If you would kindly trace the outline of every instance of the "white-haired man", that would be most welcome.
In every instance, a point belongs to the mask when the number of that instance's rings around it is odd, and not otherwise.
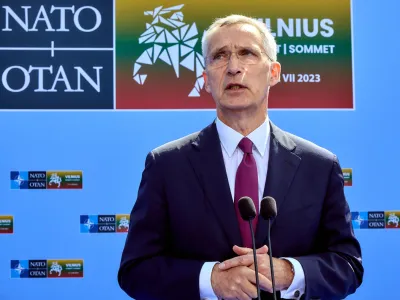
[[[261,23],[245,16],[233,15],[214,21],[203,38],[203,53],[206,64],[204,74],[205,88],[215,100],[217,117],[214,122],[201,131],[159,147],[148,154],[137,199],[131,214],[131,223],[118,274],[119,284],[126,293],[137,300],[146,299],[251,299],[257,297],[257,293],[249,227],[240,217],[237,200],[246,195],[253,200],[257,211],[264,195],[276,198],[278,213],[272,224],[271,239],[274,246],[274,270],[279,299],[342,299],[359,288],[363,277],[360,246],[353,233],[349,208],[344,195],[342,171],[336,156],[328,151],[280,129],[269,120],[267,112],[269,89],[280,81],[280,65],[277,61],[276,43],[268,29]],[[254,222],[262,299],[273,299],[267,242],[268,227],[265,220],[257,216]]]

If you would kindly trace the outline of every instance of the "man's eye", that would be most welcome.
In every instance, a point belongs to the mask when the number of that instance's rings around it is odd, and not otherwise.
[[[251,56],[255,55],[252,51],[248,50],[242,50],[241,52],[240,50],[240,55],[245,56]]]
[[[225,57],[225,54],[223,53],[217,53],[214,57],[213,59],[216,60],[221,59]]]

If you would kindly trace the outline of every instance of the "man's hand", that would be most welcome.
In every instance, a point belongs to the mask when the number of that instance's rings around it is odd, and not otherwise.
[[[257,293],[255,271],[245,266],[232,267],[226,270],[222,270],[219,268],[217,263],[212,270],[211,279],[211,283],[215,294],[219,299],[223,298],[225,300],[250,300],[257,297]],[[260,287],[272,287],[271,281],[261,274],[259,274]]]
[[[291,285],[294,276],[290,262],[286,260],[282,259],[273,258],[275,280],[276,288],[278,291],[286,289]],[[233,251],[240,256],[227,260],[222,263],[218,265],[218,268],[225,271],[240,266],[244,266],[248,267],[253,270],[255,269],[253,256],[252,249],[234,246]],[[267,254],[268,249],[265,245],[257,250],[257,257],[258,269],[259,273],[263,274],[271,282],[271,271],[270,267],[269,258]],[[262,289],[272,293],[272,284],[270,287],[266,286],[265,288],[263,285]]]

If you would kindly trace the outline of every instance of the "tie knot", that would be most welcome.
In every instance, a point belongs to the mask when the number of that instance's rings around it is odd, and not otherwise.
[[[251,154],[252,152],[252,148],[253,144],[251,140],[246,137],[239,142],[239,148],[245,153]]]

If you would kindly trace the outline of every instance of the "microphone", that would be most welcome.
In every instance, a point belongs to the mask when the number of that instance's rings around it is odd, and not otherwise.
[[[259,283],[258,266],[257,259],[256,255],[255,240],[252,223],[252,221],[256,216],[257,215],[253,200],[249,197],[245,196],[239,199],[238,204],[239,211],[242,219],[249,222],[250,229],[252,240],[253,253],[255,268],[256,281],[257,293],[257,300],[261,300],[260,295],[260,287]]]
[[[270,234],[271,224],[271,220],[277,216],[277,208],[275,199],[269,196],[267,196],[262,199],[260,207],[260,213],[263,218],[263,219],[268,220],[268,239],[269,257],[270,261],[271,273],[273,292],[274,300],[276,300],[276,292],[275,281],[272,256],[272,250]]]

